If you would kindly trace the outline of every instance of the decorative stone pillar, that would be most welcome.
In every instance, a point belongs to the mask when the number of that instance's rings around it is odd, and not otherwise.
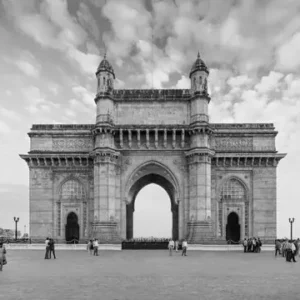
[[[188,223],[188,230],[189,234],[188,238],[190,243],[201,243],[214,238],[211,221],[211,158],[214,153],[208,149],[203,150],[192,150],[186,153],[189,171],[189,204],[190,209],[189,214],[190,221]]]
[[[116,163],[119,156],[118,152],[111,150],[107,150],[105,151],[98,151],[93,153],[94,157],[94,216],[93,227],[94,237],[99,239],[99,243],[120,243],[121,239],[117,231],[117,223],[115,219],[116,179]]]

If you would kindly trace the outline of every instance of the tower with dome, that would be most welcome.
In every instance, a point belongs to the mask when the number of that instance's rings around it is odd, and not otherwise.
[[[133,219],[136,196],[143,187],[154,182],[166,190],[171,201],[172,219],[172,238],[177,239],[186,239],[192,244],[237,242],[245,237],[258,236],[265,242],[273,241],[276,236],[276,171],[278,162],[286,155],[277,153],[274,142],[277,132],[271,123],[232,124],[210,123],[208,107],[211,100],[208,91],[209,70],[199,53],[189,73],[190,89],[114,89],[114,81],[116,76],[112,65],[105,56],[96,71],[97,89],[95,99],[95,122],[91,124],[54,124],[44,125],[34,124],[28,134],[30,138],[30,151],[25,155],[20,155],[29,166],[30,186],[30,235],[33,239],[51,236],[60,242],[75,241],[83,242],[91,238],[98,238],[103,244],[120,244],[121,240],[134,238]]]

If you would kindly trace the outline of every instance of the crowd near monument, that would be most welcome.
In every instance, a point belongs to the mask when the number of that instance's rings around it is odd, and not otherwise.
[[[156,183],[165,189],[170,197],[172,212],[172,240],[187,240],[188,244],[214,243],[227,241],[237,242],[249,237],[259,237],[264,243],[273,242],[276,237],[276,170],[278,163],[286,154],[278,154],[275,145],[276,132],[273,123],[237,124],[210,123],[208,110],[211,99],[208,92],[209,69],[198,53],[189,73],[190,85],[189,89],[114,89],[116,75],[112,66],[105,55],[96,72],[97,88],[95,99],[96,121],[90,124],[62,125],[33,125],[29,133],[30,141],[30,151],[21,157],[29,165],[30,189],[30,237],[43,239],[49,235],[59,243],[75,240],[80,242],[96,238],[102,243],[119,243],[123,240],[133,238],[133,218],[136,195],[147,184]]]

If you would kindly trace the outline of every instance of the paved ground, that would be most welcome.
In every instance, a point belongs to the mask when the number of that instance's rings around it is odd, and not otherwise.
[[[120,252],[106,251],[101,252],[99,257],[89,256],[85,251],[57,251],[58,260],[44,260],[42,251],[15,250],[8,253],[8,263],[0,274],[0,299],[10,300],[8,299],[37,300],[49,299],[62,300],[67,299],[136,300],[161,299],[165,300],[214,299],[229,299],[233,300],[256,299],[285,299],[292,300],[300,299],[299,277],[300,273],[300,260],[296,263],[287,263],[282,257],[274,258],[272,252],[266,252],[261,254],[230,252],[190,252],[187,257],[181,257],[178,253],[169,258],[167,251],[153,250],[128,250]]]

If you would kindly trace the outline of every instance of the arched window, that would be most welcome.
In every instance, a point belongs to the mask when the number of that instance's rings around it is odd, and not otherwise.
[[[107,84],[106,83],[106,80],[104,76],[103,78],[103,85]]]
[[[224,184],[221,191],[221,200],[224,201],[245,201],[246,199],[246,192],[244,186],[236,179],[231,179],[224,183]]]
[[[68,180],[62,185],[60,193],[60,198],[62,199],[66,199],[73,198],[80,199],[85,197],[85,191],[83,186],[76,180]]]

